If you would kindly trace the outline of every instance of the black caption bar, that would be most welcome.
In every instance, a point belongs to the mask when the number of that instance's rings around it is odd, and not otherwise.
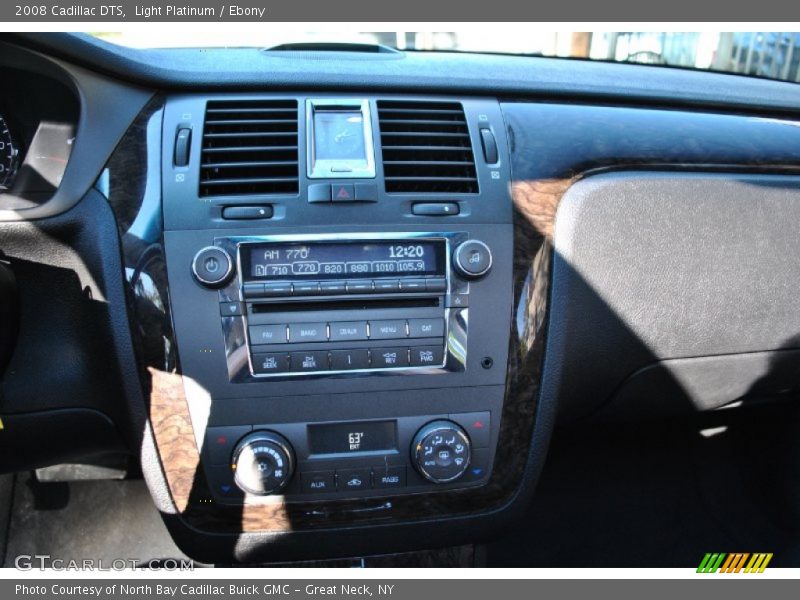
[[[175,600],[279,598],[285,600],[343,600],[366,599],[417,600],[457,597],[461,600],[484,600],[488,598],[581,598],[612,597],[626,599],[672,600],[676,597],[690,597],[711,594],[731,600],[750,598],[757,593],[759,598],[787,598],[797,589],[793,581],[770,578],[719,578],[711,583],[708,575],[694,575],[693,568],[689,579],[647,580],[560,580],[548,579],[518,580],[508,579],[483,580],[466,578],[441,580],[369,579],[354,577],[336,580],[256,580],[194,579],[188,582],[180,579],[140,580],[65,579],[60,581],[37,579],[0,581],[0,597],[19,600],[26,598],[58,600],[83,600],[89,598],[108,600],[152,600],[168,598]]]
[[[367,22],[417,21],[432,22],[567,22],[579,19],[583,22],[631,22],[635,21],[712,22],[723,19],[727,22],[768,21],[783,22],[796,20],[799,5],[778,0],[762,0],[755,5],[751,3],[726,4],[724,11],[719,11],[719,4],[711,2],[701,3],[677,0],[666,3],[646,3],[639,0],[610,0],[604,3],[593,0],[563,0],[559,2],[520,2],[516,0],[495,0],[489,3],[466,2],[455,0],[405,0],[401,2],[370,0],[352,0],[291,2],[286,0],[238,0],[232,3],[212,0],[185,0],[176,2],[121,0],[106,2],[90,0],[65,0],[13,1],[0,3],[0,21],[12,23],[71,22],[229,22]]]

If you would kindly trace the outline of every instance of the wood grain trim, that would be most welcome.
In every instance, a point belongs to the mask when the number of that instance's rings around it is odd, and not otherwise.
[[[350,524],[432,518],[448,515],[464,514],[497,506],[509,498],[519,484],[531,435],[543,353],[543,336],[538,335],[544,322],[548,273],[549,242],[552,238],[556,209],[575,178],[516,182],[511,186],[515,210],[515,255],[514,260],[515,310],[524,303],[526,319],[523,331],[514,331],[507,378],[508,391],[504,404],[497,460],[491,482],[484,488],[444,494],[428,494],[389,498],[393,510],[384,514],[358,511],[376,503],[376,499],[285,503],[276,499],[264,504],[222,505],[212,501],[196,444],[182,375],[149,368],[151,387],[149,412],[157,447],[171,495],[181,516],[194,526],[208,531],[227,532],[276,532]]]

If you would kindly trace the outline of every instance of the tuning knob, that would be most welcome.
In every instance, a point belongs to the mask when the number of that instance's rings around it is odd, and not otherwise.
[[[283,437],[275,433],[264,431],[256,431],[246,436],[237,444],[232,457],[232,468],[234,472],[234,481],[239,488],[248,493],[256,495],[267,495],[276,493],[286,486],[294,473],[294,456],[290,443]]]
[[[448,420],[438,420],[427,424],[418,431],[412,444],[411,453],[412,461],[422,476],[434,483],[448,483],[456,480],[464,474],[469,466],[471,454],[471,446],[468,436],[460,426]]]
[[[203,286],[213,288],[218,288],[224,286],[230,279],[234,272],[234,263],[229,254],[222,248],[215,246],[208,246],[200,250],[195,256],[192,262],[192,272],[196,280]]]
[[[487,274],[490,270],[492,266],[492,253],[488,246],[484,243],[478,240],[470,240],[461,244],[457,247],[453,256],[454,267],[459,274],[468,279],[477,279]]]

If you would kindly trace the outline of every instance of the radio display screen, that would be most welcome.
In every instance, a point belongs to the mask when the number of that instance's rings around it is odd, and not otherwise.
[[[370,241],[331,243],[278,243],[247,245],[242,250],[243,270],[250,279],[265,280],[378,278],[376,277],[445,275],[446,249],[444,240],[422,240]]]
[[[368,421],[364,422],[343,423],[312,425],[307,426],[309,447],[311,455],[330,454],[348,454],[366,452],[383,452],[397,450],[396,426],[394,421]]]

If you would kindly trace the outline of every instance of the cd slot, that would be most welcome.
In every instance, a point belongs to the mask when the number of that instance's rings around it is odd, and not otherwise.
[[[337,298],[329,300],[320,299],[308,300],[291,300],[287,299],[282,302],[250,302],[250,314],[261,314],[283,312],[306,312],[340,310],[367,310],[437,308],[441,307],[441,297],[399,298],[395,297],[389,298],[383,298],[347,299]]]

